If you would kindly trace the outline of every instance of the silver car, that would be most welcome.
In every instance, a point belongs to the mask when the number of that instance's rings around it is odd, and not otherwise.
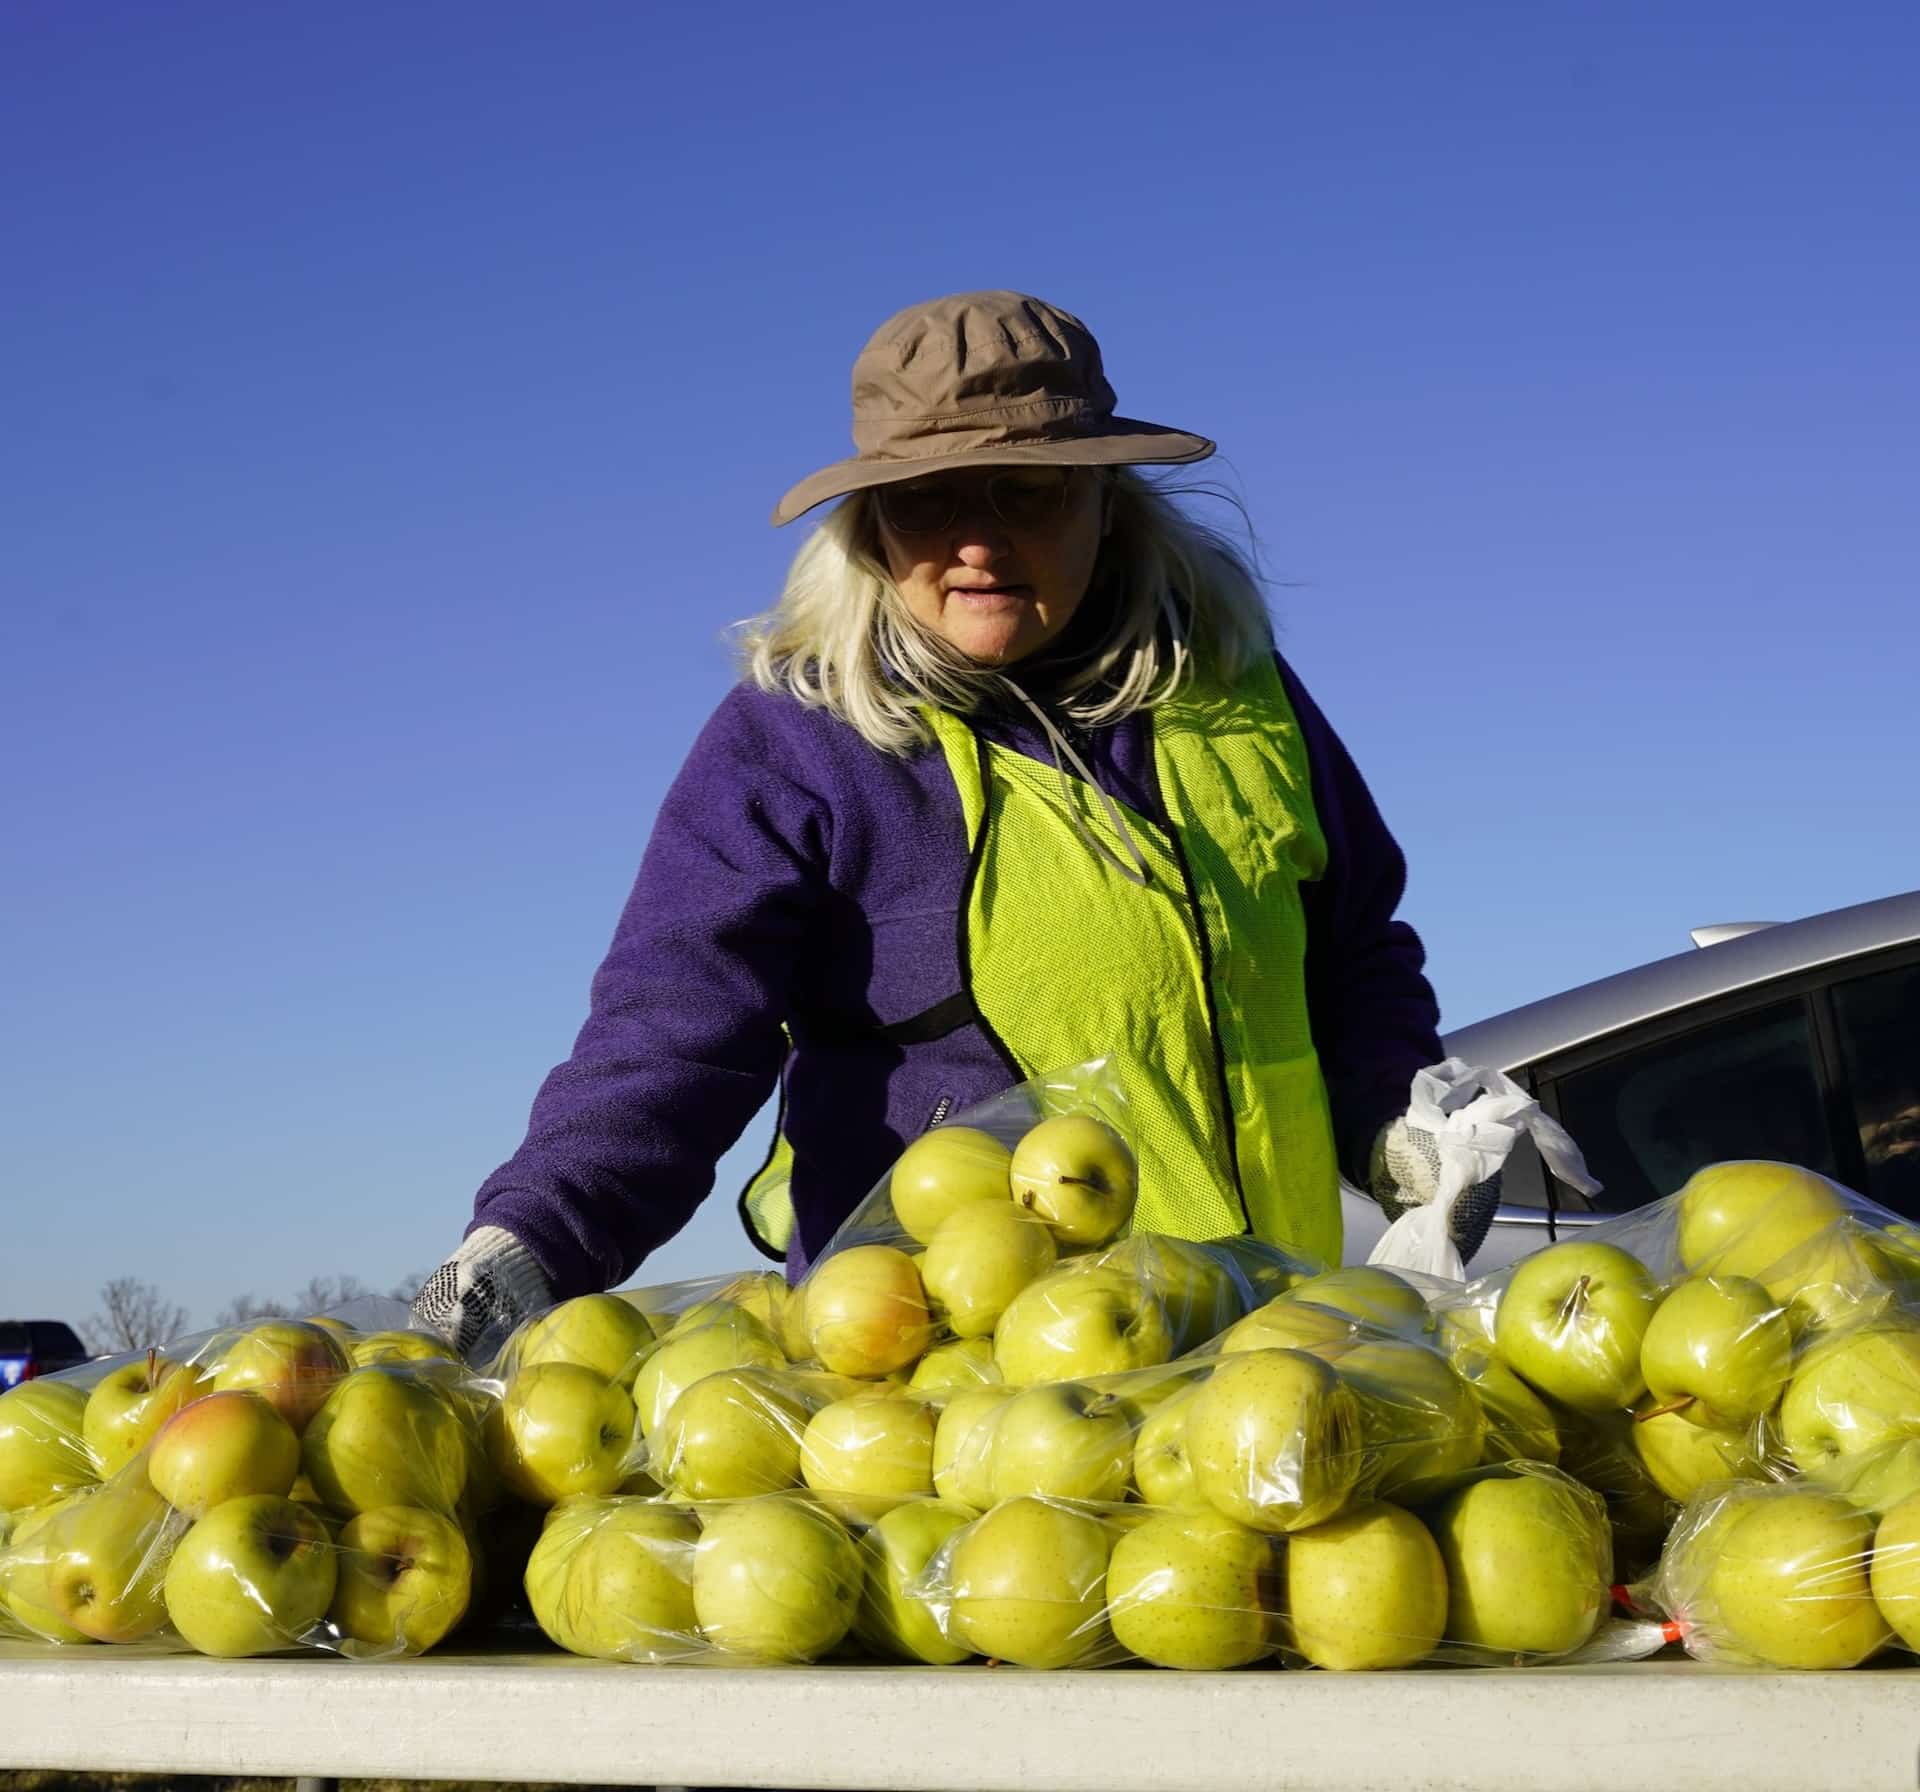
[[[1909,1218],[1920,1219],[1920,890],[1787,923],[1732,923],[1693,929],[1695,948],[1470,1025],[1446,1035],[1446,1052],[1477,1066],[1501,1068],[1537,1097],[1577,1141],[1604,1192],[1589,1200],[1552,1178],[1525,1140],[1507,1163],[1499,1215],[1469,1273],[1485,1273],[1560,1236],[1671,1193],[1701,1164],[1731,1158],[1773,1158],[1812,1167]],[[1385,1224],[1373,1201],[1348,1188],[1344,1193],[1347,1262],[1363,1262]]]

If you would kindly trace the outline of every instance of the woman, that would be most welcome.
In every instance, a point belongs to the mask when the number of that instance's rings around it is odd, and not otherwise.
[[[855,456],[812,475],[779,502],[776,525],[844,498],[796,555],[780,603],[746,634],[747,676],[711,718],[665,800],[574,1051],[539,1091],[525,1144],[480,1189],[467,1239],[424,1288],[416,1311],[463,1346],[555,1299],[623,1283],[710,1193],[715,1164],[778,1086],[782,1126],[767,1168],[741,1203],[750,1231],[797,1275],[908,1141],[933,1124],[1039,1071],[1104,1056],[1122,1065],[1142,1167],[1138,1226],[1199,1237],[1246,1231],[1337,1262],[1340,1171],[1396,1212],[1434,1196],[1432,1156],[1400,1117],[1414,1072],[1440,1058],[1436,1008],[1416,936],[1394,917],[1405,865],[1344,749],[1275,649],[1259,586],[1243,559],[1131,469],[1205,459],[1207,439],[1117,416],[1095,340],[1075,317],[1019,293],[947,296],[894,316],[858,356],[853,379]],[[1463,1247],[1477,1246],[1491,1212],[1491,1188],[1455,1219]]]

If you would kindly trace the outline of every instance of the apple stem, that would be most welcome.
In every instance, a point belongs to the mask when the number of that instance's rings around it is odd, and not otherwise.
[[[1694,1396],[1685,1396],[1650,1409],[1635,1414],[1635,1423],[1644,1423],[1654,1418],[1684,1411],[1694,1404]]]
[[[156,1346],[150,1345],[147,1354],[147,1379],[149,1387],[153,1385],[157,1372],[158,1351]]]

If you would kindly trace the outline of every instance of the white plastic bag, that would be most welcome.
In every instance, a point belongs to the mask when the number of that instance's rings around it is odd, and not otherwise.
[[[1464,1059],[1450,1058],[1413,1076],[1406,1123],[1432,1134],[1440,1157],[1438,1187],[1434,1201],[1403,1214],[1388,1227],[1367,1260],[1372,1264],[1461,1279],[1465,1268],[1449,1232],[1453,1207],[1466,1192],[1499,1172],[1523,1132],[1530,1134],[1552,1174],[1587,1196],[1598,1193],[1601,1185],[1588,1174],[1581,1151],[1564,1129],[1504,1072],[1469,1066]]]

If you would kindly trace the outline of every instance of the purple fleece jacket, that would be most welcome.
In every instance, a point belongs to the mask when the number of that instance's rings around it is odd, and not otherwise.
[[[969,851],[957,789],[936,745],[903,759],[880,753],[831,715],[743,684],[722,700],[665,798],[571,1056],[548,1076],[534,1102],[525,1143],[479,1189],[473,1224],[504,1227],[527,1245],[560,1298],[617,1285],[685,1224],[711,1190],[717,1165],[783,1077],[797,1234],[788,1269],[797,1275],[910,1140],[937,1118],[980,1101],[1019,1080],[975,1023],[925,1043],[895,1044],[874,1029],[920,1015],[965,989],[958,942]],[[1406,1105],[1412,1073],[1440,1058],[1437,1008],[1417,936],[1393,915],[1404,889],[1405,862],[1345,749],[1283,660],[1283,683],[1303,730],[1329,862],[1322,878],[1304,887],[1309,1011],[1344,1175],[1363,1186],[1373,1135]],[[1146,715],[1102,729],[1068,734],[1109,794],[1165,826]],[[1051,765],[1052,754],[1033,719],[999,714],[976,723],[991,738]]]

